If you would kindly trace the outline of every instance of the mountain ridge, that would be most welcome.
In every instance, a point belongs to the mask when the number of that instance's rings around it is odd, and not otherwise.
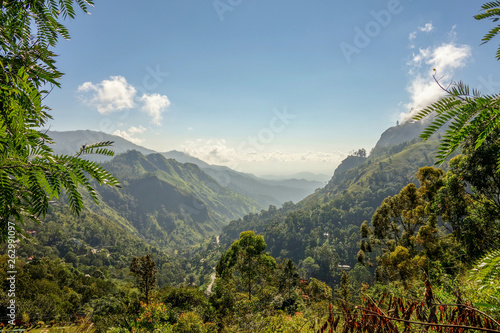
[[[297,202],[314,192],[317,188],[323,186],[324,182],[305,180],[292,180],[288,179],[278,180],[272,180],[261,178],[249,173],[245,173],[234,170],[224,166],[211,165],[197,158],[182,152],[174,150],[166,152],[158,152],[135,144],[121,137],[100,132],[87,130],[79,130],[75,131],[49,131],[48,135],[56,142],[52,147],[56,153],[63,154],[73,154],[77,149],[83,145],[103,141],[115,141],[112,148],[116,155],[132,150],[138,151],[145,155],[152,154],[160,154],[167,158],[176,160],[181,163],[191,163],[197,165],[206,173],[212,176],[221,186],[226,187],[242,195],[248,196],[259,203],[263,208],[273,205],[280,205],[288,201]],[[90,160],[101,162],[108,162],[112,160],[112,157],[97,155],[88,155]]]

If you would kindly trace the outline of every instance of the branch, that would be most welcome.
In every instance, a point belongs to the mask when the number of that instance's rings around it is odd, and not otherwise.
[[[342,299],[335,297],[339,300],[354,307],[356,309],[362,310],[371,314],[367,314],[359,313],[360,314],[353,313],[350,315],[355,316],[374,316],[390,320],[403,322],[412,324],[428,326],[434,326],[455,328],[459,328],[472,329],[487,332],[500,333],[500,330],[491,329],[460,325],[448,324],[428,323],[409,320],[397,318],[390,317],[383,312],[373,300],[368,296],[372,302],[384,315],[381,315],[377,312],[371,310],[364,307],[357,306],[353,304]],[[481,311],[473,307],[463,304],[439,304],[437,303],[433,305],[456,306],[461,306],[466,307],[472,310],[484,315],[493,321],[499,327],[500,327],[499,323],[488,315]],[[345,317],[345,313],[341,314]]]
[[[372,314],[350,314],[353,316],[359,316],[357,315],[366,316],[374,316],[387,319],[393,321],[398,321],[412,324],[428,326],[433,327],[433,326],[440,327],[459,328],[477,330],[487,332],[496,333],[500,333],[499,330],[484,328],[461,325],[445,324],[430,323],[420,322],[391,317],[382,315],[374,311],[364,308],[357,307]],[[472,309],[476,310],[475,308]]]
[[[461,96],[460,95],[456,96],[451,93],[449,89],[451,82],[446,88],[443,86],[441,84],[439,80],[439,79],[436,78],[436,74],[433,74],[433,78],[434,80],[441,89],[450,95],[452,95],[456,97],[465,102],[467,102],[467,100]]]

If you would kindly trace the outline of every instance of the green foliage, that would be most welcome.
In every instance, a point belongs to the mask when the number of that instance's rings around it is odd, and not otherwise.
[[[498,21],[500,17],[500,1],[489,1],[482,5],[483,12],[474,16],[476,20],[490,19],[494,22]],[[488,42],[494,38],[500,31],[500,25],[493,28],[482,38],[483,44]],[[500,46],[497,50],[496,56],[497,60],[500,60]]]
[[[266,248],[266,243],[261,235],[257,235],[252,231],[241,232],[239,240],[235,241],[222,256],[216,268],[217,277],[210,300],[215,309],[217,321],[224,331],[231,332],[261,331],[267,332],[273,329],[284,332],[288,332],[300,322],[300,330],[304,329],[303,324],[308,321],[304,318],[317,318],[316,308],[331,300],[332,292],[331,288],[325,283],[313,278],[308,281],[300,278],[299,271],[291,259],[284,259],[277,266],[273,257],[263,252]]]
[[[350,282],[349,280],[349,276],[346,272],[342,272],[342,275],[340,284],[340,288],[335,290],[335,294],[337,298],[345,302],[350,302],[352,297],[352,293],[351,291],[352,287]]]
[[[179,316],[181,313],[190,312],[194,312],[201,318],[206,321],[213,321],[215,318],[214,310],[207,297],[203,292],[196,288],[188,286],[172,287],[169,286],[161,289],[157,295],[157,299],[170,306],[175,313]]]
[[[469,273],[469,280],[475,281],[477,283],[483,288],[491,287],[499,289],[498,281],[500,280],[500,250],[493,250],[486,255],[477,262],[474,267]]]
[[[151,297],[157,286],[157,276],[156,278],[157,270],[156,265],[149,254],[139,258],[134,256],[130,265],[130,274],[134,276],[136,280],[136,284],[141,293],[142,297],[145,302],[149,302]]]
[[[279,313],[273,316],[265,318],[265,327],[260,330],[262,332],[269,333],[273,333],[277,332],[282,333],[288,333],[311,332],[311,324],[309,318],[305,318],[303,313],[299,312],[291,315],[284,313]]]
[[[141,308],[138,316],[134,323],[132,328],[132,332],[153,332],[153,331],[169,333],[174,332],[172,323],[175,322],[175,318],[173,316],[173,311],[164,304],[157,301],[155,301],[148,303],[141,303]]]
[[[178,333],[206,333],[217,332],[215,323],[204,323],[200,317],[195,313],[191,312],[187,312],[181,314],[178,319],[177,323],[174,327],[173,332]]]
[[[381,281],[389,281],[399,280],[408,285],[425,270],[434,277],[440,270],[444,269],[451,273],[458,268],[456,256],[460,251],[455,241],[446,232],[445,225],[438,227],[438,222],[443,212],[452,210],[464,212],[465,208],[451,208],[451,206],[463,204],[463,201],[457,200],[450,202],[447,197],[443,195],[442,189],[447,190],[447,178],[442,170],[429,167],[425,167],[418,170],[417,177],[421,183],[419,189],[413,184],[409,184],[402,189],[399,194],[385,199],[375,212],[372,218],[373,231],[365,222],[361,227],[361,233],[364,238],[360,243],[361,253],[357,255],[361,261],[366,260],[365,253],[376,251],[377,255],[377,279]],[[460,189],[464,192],[464,186],[460,183]],[[449,212],[444,221],[449,220]]]
[[[216,270],[218,277],[230,276],[235,272],[241,276],[242,284],[246,286],[246,290],[248,293],[249,300],[251,300],[252,294],[252,290],[255,284],[268,277],[270,272],[274,270],[276,266],[274,258],[264,252],[267,246],[262,235],[257,235],[252,231],[241,232],[239,239],[232,244],[230,248],[222,257],[217,265]]]
[[[49,93],[41,88],[49,84],[58,85],[58,81],[62,75],[55,67],[54,54],[49,50],[49,46],[55,46],[58,36],[69,38],[67,30],[58,20],[60,16],[73,18],[75,14],[72,1],[4,1],[1,6],[0,21],[2,26],[0,37],[0,124],[0,236],[4,242],[7,236],[9,222],[16,221],[15,227],[19,232],[26,218],[36,220],[46,214],[50,200],[59,198],[64,190],[67,194],[69,206],[74,213],[80,213],[83,207],[80,185],[87,190],[93,200],[97,202],[97,194],[89,179],[94,179],[100,184],[118,186],[118,181],[108,172],[97,164],[81,158],[82,155],[94,153],[108,155],[114,154],[108,148],[112,142],[102,142],[82,147],[75,155],[55,155],[49,145],[52,141],[46,134],[40,131],[50,117],[49,108],[43,104],[43,98]],[[92,1],[78,0],[76,4],[85,11]],[[32,39],[32,28],[36,29],[36,41]]]
[[[124,307],[123,303],[128,297],[126,291],[119,288],[117,284],[107,279],[97,278],[87,275],[58,259],[45,258],[28,260],[16,259],[16,305],[18,305],[18,313],[30,318],[30,322],[44,321],[48,322],[53,320],[60,321],[74,321],[76,313],[90,312],[98,308],[95,300],[113,299],[121,301],[114,305],[122,311]],[[5,255],[0,257],[0,311],[5,314],[9,299],[7,295],[8,287],[7,272],[12,270],[8,268],[8,257]],[[107,306],[108,315],[112,313]]]

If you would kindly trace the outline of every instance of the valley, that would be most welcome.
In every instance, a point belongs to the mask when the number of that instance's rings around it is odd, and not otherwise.
[[[500,2],[486,2],[480,7],[470,2],[341,2],[319,1],[313,5],[280,0],[265,3],[218,0],[212,2],[150,1],[145,5],[127,0],[101,2],[92,0],[5,0],[0,6],[0,332],[141,333],[314,333],[483,332],[500,333],[500,97],[494,71],[500,59],[500,45],[495,45],[496,58],[489,47],[500,32]],[[470,22],[489,21],[489,31]]]

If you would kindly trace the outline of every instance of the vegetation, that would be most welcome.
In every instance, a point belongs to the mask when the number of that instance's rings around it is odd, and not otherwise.
[[[139,258],[134,257],[130,265],[130,273],[135,276],[136,281],[136,285],[140,292],[143,300],[146,304],[149,303],[150,299],[154,292],[156,288],[157,280],[156,276],[157,270],[155,262],[151,259],[151,255],[147,255]]]
[[[59,36],[69,38],[68,30],[59,22],[60,17],[75,17],[75,11],[73,1],[56,2],[34,1],[3,1],[1,5],[0,22],[2,27],[0,35],[0,66],[2,70],[0,77],[0,140],[1,144],[0,157],[0,237],[5,241],[9,231],[15,229],[19,238],[23,231],[21,227],[27,219],[39,221],[39,217],[46,214],[51,199],[60,197],[63,191],[67,194],[69,207],[75,213],[80,213],[83,207],[83,201],[78,186],[82,185],[88,192],[94,201],[98,200],[97,194],[89,179],[94,179],[100,184],[117,186],[118,182],[111,174],[97,164],[83,159],[82,155],[95,153],[106,155],[114,154],[108,148],[113,142],[103,142],[84,146],[74,155],[55,155],[49,145],[52,139],[39,130],[50,117],[49,108],[43,104],[43,99],[49,93],[44,88],[51,85],[59,86],[58,81],[62,75],[55,66],[54,55],[50,48],[55,45]],[[88,5],[92,5],[91,1],[77,0],[75,4],[85,12]]]
[[[60,15],[74,17],[73,2],[6,1],[2,2],[0,120],[2,147],[0,159],[0,224],[3,240],[8,236],[8,222],[15,221],[25,225],[21,239],[0,245],[5,254],[8,247],[16,247],[16,299],[19,305],[17,322],[26,326],[48,322],[61,324],[89,317],[96,332],[323,332],[327,330],[392,332],[417,330],[454,332],[469,329],[491,332],[500,332],[499,250],[500,246],[500,179],[497,171],[500,148],[497,96],[481,96],[460,83],[447,90],[449,95],[420,113],[419,119],[434,112],[437,117],[424,133],[425,142],[418,140],[375,147],[368,157],[364,148],[354,152],[339,167],[328,184],[298,204],[290,202],[255,213],[258,203],[223,187],[210,187],[216,181],[192,164],[180,164],[157,154],[144,155],[132,150],[103,165],[121,179],[124,188],[117,189],[118,181],[102,167],[81,157],[88,153],[112,154],[107,142],[83,147],[75,156],[55,155],[49,147],[50,138],[38,130],[50,116],[42,102],[44,84],[56,84],[61,74],[56,71],[51,50],[59,35],[69,36],[58,20]],[[5,314],[9,303],[9,256],[0,256],[0,310]],[[490,1],[476,18],[496,18],[500,3]],[[430,135],[451,120],[441,144]],[[431,153],[437,148],[442,169],[435,168]],[[60,197],[70,206],[49,205],[49,200]],[[90,1],[77,0],[76,5],[85,11]],[[497,26],[484,38],[487,42],[500,31]],[[38,39],[31,43],[31,28],[36,26]],[[115,186],[94,190],[97,182]]]
[[[196,165],[188,163],[182,164],[158,154],[150,154],[145,156],[136,151],[129,151],[115,157],[112,161],[103,165],[119,178],[122,183],[123,188],[100,187],[99,192],[104,204],[99,207],[95,207],[95,211],[100,214],[106,214],[115,219],[123,220],[140,235],[156,246],[168,248],[172,250],[196,244],[202,241],[206,237],[214,234],[232,219],[257,211],[260,206],[255,201],[221,186],[211,177],[206,174]]]

